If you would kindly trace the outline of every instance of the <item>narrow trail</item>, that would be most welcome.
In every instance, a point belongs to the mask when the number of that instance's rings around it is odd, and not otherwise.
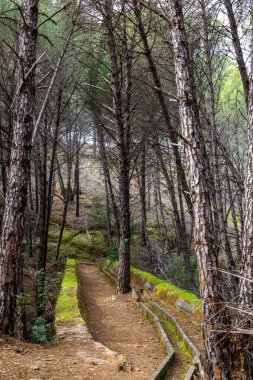
[[[133,303],[130,294],[126,295],[115,295],[115,289],[95,266],[90,265],[80,264],[80,270],[82,279],[84,286],[84,290],[93,338],[111,349],[127,357],[133,365],[134,371],[130,373],[125,373],[124,378],[130,379],[147,380],[152,373],[159,365],[165,353],[159,341],[153,326],[141,313]],[[124,374],[119,373],[115,375],[114,379],[122,379]]]

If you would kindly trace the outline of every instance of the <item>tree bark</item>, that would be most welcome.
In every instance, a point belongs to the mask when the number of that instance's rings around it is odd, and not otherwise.
[[[35,97],[35,71],[37,34],[38,0],[22,0],[20,11],[22,12],[19,36],[19,50],[18,54],[20,58],[17,84],[17,88],[20,89],[15,102],[15,110],[11,151],[10,168],[8,182],[8,190],[6,196],[2,236],[0,248],[0,330],[5,333],[15,335],[17,331],[16,327],[18,323],[17,316],[18,312],[17,308],[16,297],[22,290],[22,269],[23,265],[22,250],[22,241],[24,233],[24,218],[27,201],[27,194],[30,171],[31,147],[33,120],[33,112]]]
[[[183,136],[187,139],[189,143],[185,144],[186,158],[188,167],[190,191],[194,207],[195,239],[195,246],[199,270],[201,296],[203,301],[205,343],[208,362],[208,374],[210,379],[228,379],[229,364],[227,354],[228,343],[225,336],[222,336],[215,331],[221,323],[223,319],[221,307],[223,301],[222,290],[223,281],[220,273],[217,269],[218,267],[217,248],[214,244],[214,228],[212,218],[211,197],[209,193],[208,181],[205,163],[205,154],[202,142],[200,122],[194,92],[193,79],[191,73],[188,43],[184,27],[183,14],[180,0],[168,0],[168,14],[170,19],[172,31],[172,38],[176,75],[177,93],[179,100],[179,112]]]
[[[118,289],[122,294],[129,292],[131,288],[130,283],[130,240],[131,236],[130,225],[130,164],[129,155],[130,133],[130,116],[131,88],[132,84],[131,77],[131,66],[132,66],[130,54],[127,44],[126,25],[125,15],[123,22],[123,30],[122,47],[124,54],[125,73],[124,106],[123,112],[122,86],[120,77],[121,69],[119,68],[116,47],[115,34],[112,17],[113,17],[113,8],[111,0],[105,0],[105,7],[104,20],[107,31],[111,71],[111,87],[113,94],[113,106],[115,117],[115,126],[117,133],[117,140],[119,176],[120,209],[121,213],[120,217],[120,242],[119,259],[118,282]]]

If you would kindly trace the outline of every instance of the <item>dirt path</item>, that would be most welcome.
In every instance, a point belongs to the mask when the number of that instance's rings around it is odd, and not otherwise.
[[[112,350],[120,353],[127,357],[133,365],[134,372],[125,375],[127,379],[147,380],[152,373],[159,365],[165,353],[160,344],[153,326],[141,313],[133,303],[130,294],[126,295],[115,295],[115,289],[95,266],[87,265],[82,265],[80,270],[84,286],[84,290],[90,321],[92,332],[94,339],[100,342]],[[122,374],[118,373],[112,379],[122,379]]]

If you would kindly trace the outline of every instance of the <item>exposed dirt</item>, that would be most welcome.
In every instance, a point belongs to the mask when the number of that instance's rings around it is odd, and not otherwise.
[[[91,319],[90,324],[94,338],[114,351],[119,352],[126,356],[133,365],[134,372],[125,374],[125,378],[133,380],[136,379],[148,379],[151,374],[159,365],[165,356],[165,352],[160,344],[153,326],[141,313],[133,303],[130,294],[124,295],[116,295],[115,289],[95,266],[87,265],[81,265],[80,271],[85,288],[84,291],[89,315]],[[122,374],[117,374],[112,379],[118,379],[122,378]]]
[[[0,342],[0,380],[60,380],[88,380],[99,379],[103,380],[116,379],[134,379],[134,377],[126,376],[126,372],[118,372],[118,365],[123,358],[120,356],[115,356],[109,351],[99,345],[91,339],[88,335],[86,336],[75,334],[72,336],[68,333],[66,337],[62,336],[62,339],[44,348],[30,344],[21,343],[13,339],[2,338]]]

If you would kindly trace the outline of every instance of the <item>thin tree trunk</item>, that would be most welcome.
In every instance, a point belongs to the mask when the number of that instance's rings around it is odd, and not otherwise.
[[[233,197],[230,181],[228,177],[227,182],[228,194],[231,210],[234,228],[235,238],[237,254],[238,259],[241,260],[242,256],[241,240],[240,237],[237,220],[235,205],[235,197]]]
[[[238,32],[237,21],[236,23],[235,15],[233,10],[233,6],[231,0],[224,0],[224,3],[226,8],[229,21],[231,34],[234,47],[236,55],[236,58],[241,77],[243,85],[245,98],[246,106],[248,106],[249,88],[249,78],[246,65],[244,58],[242,49],[240,39]]]
[[[98,138],[101,161],[103,169],[104,174],[107,180],[108,190],[109,191],[111,200],[114,217],[117,229],[118,235],[119,237],[120,231],[120,220],[118,207],[116,201],[114,192],[110,173],[107,156],[105,145],[103,128],[102,125],[101,126],[97,120]]]
[[[110,202],[108,186],[107,179],[104,173],[105,188],[106,204],[106,213],[107,231],[108,243],[111,247],[112,243],[112,232],[111,217],[110,206]]]
[[[70,198],[71,186],[71,170],[69,170],[68,177],[68,181],[66,191],[66,196],[64,200],[64,206],[63,213],[60,230],[57,248],[56,253],[56,261],[60,260],[59,259],[61,242],[62,242],[62,238],[66,222],[67,216],[68,207]]]
[[[154,83],[156,88],[156,93],[160,104],[164,119],[169,135],[170,140],[172,144],[172,148],[176,164],[177,173],[179,177],[182,184],[183,192],[184,196],[189,212],[192,217],[193,214],[192,203],[191,199],[189,195],[189,190],[184,169],[183,166],[178,147],[178,140],[174,130],[171,123],[170,117],[164,95],[162,91],[162,86],[160,78],[153,58],[151,49],[150,49],[147,36],[142,20],[141,11],[137,4],[139,3],[135,0],[133,0],[134,7],[134,11],[138,24],[139,31],[141,36],[145,52],[149,65],[150,70],[152,74]]]
[[[76,153],[75,172],[75,191],[76,201],[76,205],[75,209],[76,217],[79,217],[80,215],[80,180],[79,176],[80,172],[80,162],[79,145],[77,141],[76,146]]]
[[[140,163],[140,172],[138,176],[139,180],[139,190],[141,206],[141,238],[140,238],[142,246],[148,247],[147,220],[146,199],[146,149],[145,142],[144,140],[140,158],[141,162]]]
[[[212,61],[209,38],[209,34],[207,18],[206,11],[205,0],[201,0],[202,15],[204,35],[204,41],[206,60],[207,77],[208,81],[208,87],[210,110],[211,137],[212,139],[212,155],[213,173],[214,185],[215,205],[217,205],[215,212],[217,216],[218,231],[221,237],[221,241],[224,242],[224,250],[226,261],[226,266],[228,271],[232,272],[235,268],[235,262],[232,253],[231,247],[228,236],[227,228],[227,224],[223,208],[221,183],[219,174],[220,172],[218,152],[217,141],[218,136],[217,131],[217,127],[215,111],[215,100],[213,80],[212,65]],[[235,276],[230,276],[231,289],[232,297],[238,285],[238,282]]]

